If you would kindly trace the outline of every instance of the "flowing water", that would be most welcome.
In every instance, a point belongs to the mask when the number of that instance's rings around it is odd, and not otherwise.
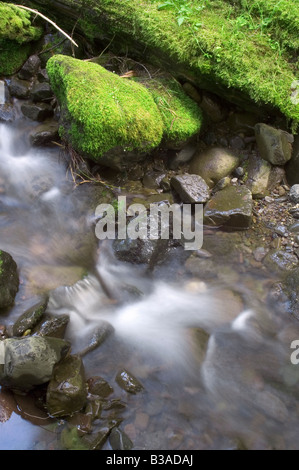
[[[1,322],[9,326],[27,306],[32,305],[41,293],[50,292],[48,311],[54,314],[67,314],[71,317],[65,337],[71,341],[74,354],[85,348],[94,331],[104,319],[114,327],[114,333],[97,349],[83,357],[87,377],[101,375],[114,387],[114,396],[127,404],[122,416],[122,427],[133,440],[135,449],[181,449],[298,448],[299,414],[298,401],[298,367],[290,362],[290,341],[299,338],[298,322],[270,294],[275,279],[240,267],[228,259],[217,279],[191,274],[185,268],[186,253],[182,247],[173,247],[164,261],[150,274],[143,265],[134,265],[116,260],[111,242],[98,243],[94,235],[93,215],[88,184],[74,190],[73,182],[67,180],[67,165],[57,148],[32,149],[28,143],[28,121],[17,125],[0,125],[0,248],[10,253],[17,262],[20,272],[21,286],[13,308],[3,313]],[[0,404],[7,414],[1,411],[0,449],[36,449],[59,448],[59,430],[42,415],[38,417],[22,397],[13,398],[3,389],[0,394]],[[143,383],[144,392],[134,395],[127,394],[115,382],[116,373],[123,368],[129,370]],[[99,275],[118,297],[118,303],[111,302],[98,280]],[[206,236],[217,241],[217,233],[207,232]],[[82,279],[82,272],[90,273]]]

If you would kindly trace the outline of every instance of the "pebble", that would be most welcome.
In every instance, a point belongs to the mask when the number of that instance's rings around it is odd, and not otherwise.
[[[138,412],[136,415],[135,421],[135,425],[138,429],[143,430],[147,429],[149,421],[149,415],[147,414],[142,412]]]

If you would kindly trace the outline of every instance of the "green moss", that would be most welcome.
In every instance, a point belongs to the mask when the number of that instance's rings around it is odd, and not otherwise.
[[[20,68],[27,58],[30,52],[30,42],[39,39],[42,33],[41,29],[32,25],[30,19],[30,13],[13,5],[7,4],[0,2],[0,75],[10,75],[17,71]]]
[[[135,151],[146,152],[157,146],[161,142],[163,131],[163,124],[161,116],[151,95],[144,87],[137,83],[124,79],[106,70],[99,65],[65,56],[58,55],[52,57],[48,62],[47,67],[52,87],[57,96],[61,106],[61,136],[69,141],[75,150],[95,160],[99,159],[109,151],[119,148],[129,151]]]
[[[7,4],[0,2],[0,39],[8,39],[12,41],[16,41],[17,43],[22,44],[26,42],[39,39],[42,33],[41,29],[34,26],[32,26],[30,18],[31,17],[31,13],[11,4]]]
[[[163,0],[86,0],[81,12],[84,17],[84,22],[94,26],[98,38],[108,33],[110,37],[123,38],[131,48],[138,43],[155,52],[156,57],[165,59],[165,68],[171,64],[193,77],[200,86],[204,83],[205,87],[234,101],[235,89],[242,96],[262,105],[268,104],[281,111],[295,128],[299,121],[299,105],[291,101],[292,85],[298,75],[299,2],[295,0],[283,0],[279,2],[272,0],[194,0],[190,2],[169,1],[170,7],[166,9],[158,9]],[[189,9],[183,22],[178,24],[178,11],[174,4],[184,4]],[[91,25],[88,32],[92,34],[93,29]]]
[[[164,126],[163,135],[164,142],[169,146],[178,146],[200,131],[202,120],[202,112],[196,103],[186,95],[179,83],[175,79],[159,78],[161,79],[143,80],[139,82],[147,86],[154,99],[161,114]]]

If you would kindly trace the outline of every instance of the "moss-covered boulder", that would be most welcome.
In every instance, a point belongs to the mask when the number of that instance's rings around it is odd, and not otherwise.
[[[19,288],[19,278],[18,274],[17,265],[14,260],[9,253],[0,250],[0,309],[8,307],[12,305]]]
[[[179,84],[173,80],[161,81],[147,81],[143,84],[117,75],[94,63],[75,59],[61,55],[55,55],[48,61],[47,68],[52,87],[59,101],[61,109],[60,134],[77,152],[93,160],[105,165],[117,168],[143,158],[163,141],[167,145],[177,147],[200,130],[202,118],[198,106],[189,98],[184,93]]]
[[[0,76],[6,76],[15,73],[24,63],[30,54],[31,46],[32,41],[38,40],[41,36],[42,32],[41,28],[33,25],[31,19],[31,13],[13,5],[0,2]]]

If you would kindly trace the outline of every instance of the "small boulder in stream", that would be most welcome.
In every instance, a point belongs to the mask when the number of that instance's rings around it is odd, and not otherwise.
[[[203,178],[210,188],[214,187],[216,183],[226,176],[232,173],[235,168],[239,166],[239,158],[229,150],[223,148],[211,147],[213,148],[195,154],[191,161],[189,168],[189,173],[199,175]]]
[[[10,338],[0,341],[0,385],[19,390],[26,391],[33,389],[34,387],[48,382],[52,376],[54,366],[68,353],[70,346],[68,342],[57,338],[44,338],[36,336],[34,337]]]
[[[252,220],[252,195],[249,189],[244,186],[227,186],[222,190],[213,195],[206,205],[204,211],[204,223],[208,225],[230,227],[231,229],[240,230],[249,228]]]
[[[255,125],[255,134],[258,147],[261,157],[265,160],[275,165],[283,165],[291,159],[292,153],[292,145],[294,141],[293,135],[286,132],[263,123],[259,123]]]
[[[171,181],[171,185],[175,190],[181,198],[182,202],[187,203],[203,203],[207,202],[210,196],[210,191],[209,187],[203,178],[198,175],[185,174],[172,177]]]
[[[70,355],[62,360],[54,369],[52,377],[48,385],[47,392],[46,404],[48,412],[53,416],[58,417],[68,416],[82,409],[86,403],[87,397],[87,388],[83,363],[79,355]]]
[[[19,287],[19,278],[17,269],[17,265],[13,259],[10,254],[0,250],[0,309],[5,308],[12,305],[13,303]]]

